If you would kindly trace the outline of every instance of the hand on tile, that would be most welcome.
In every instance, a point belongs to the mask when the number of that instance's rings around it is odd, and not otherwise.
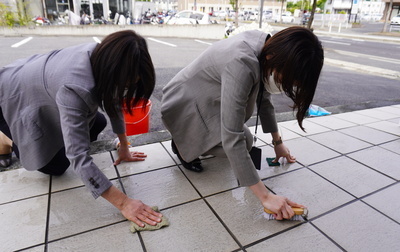
[[[296,162],[296,158],[290,154],[290,152],[288,148],[282,143],[274,147],[275,153],[276,153],[276,157],[275,160],[273,160],[274,163],[279,161],[279,160],[281,157],[286,158],[289,163],[293,163]]]
[[[144,227],[145,225],[144,223],[154,226],[158,224],[157,223],[161,222],[162,214],[153,210],[150,206],[146,205],[139,200],[132,199],[127,197],[125,201],[121,210],[121,212],[124,216],[126,218],[137,224],[140,227]]]
[[[295,207],[304,208],[306,207],[302,205],[289,200],[288,198],[270,193],[269,194],[266,200],[262,202],[263,206],[276,214],[275,218],[278,220],[289,219],[293,217],[295,213],[291,207]]]
[[[114,163],[114,165],[118,165],[119,164],[123,161],[128,162],[140,161],[144,161],[147,156],[147,155],[142,152],[136,152],[138,151],[132,152],[128,149],[130,148],[121,148],[119,149],[118,150],[118,158]]]

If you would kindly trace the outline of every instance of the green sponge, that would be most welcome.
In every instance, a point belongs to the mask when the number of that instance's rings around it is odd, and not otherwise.
[[[280,163],[278,162],[274,162],[272,161],[276,159],[274,158],[266,158],[267,161],[269,166],[280,166]]]
[[[161,219],[161,222],[158,223],[154,226],[144,223],[146,225],[143,227],[141,227],[136,224],[137,223],[131,222],[130,230],[133,234],[134,233],[138,231],[152,231],[157,230],[165,226],[169,226],[169,222],[167,218],[163,215]],[[153,206],[152,209],[157,212],[159,212],[159,210],[157,206]]]

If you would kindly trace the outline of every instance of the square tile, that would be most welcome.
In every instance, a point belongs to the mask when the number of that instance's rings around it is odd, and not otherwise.
[[[20,251],[27,252],[46,252],[45,247],[44,245],[40,245],[42,246],[38,246],[31,248],[22,250]]]
[[[123,184],[127,195],[132,198],[141,200],[144,203],[151,206],[157,206],[161,209],[184,203],[185,202],[200,198],[198,193],[194,189],[178,167],[176,167],[167,168],[135,175],[123,178],[122,179],[122,184]]]
[[[283,141],[287,141],[288,140],[298,138],[302,136],[294,132],[283,127],[280,127],[280,123],[278,123],[279,132]],[[256,146],[262,146],[266,144],[271,144],[272,140],[272,137],[270,133],[264,133],[262,132],[262,128],[259,128],[257,134],[257,138],[262,141],[256,141]],[[249,127],[250,130],[253,134],[254,136],[255,132],[255,127]]]
[[[279,125],[296,133],[302,136],[304,136],[325,132],[330,131],[330,129],[328,128],[312,122],[309,118],[308,118],[303,121],[303,128],[304,126],[306,132],[302,131],[298,124],[299,123],[295,120],[283,122],[282,121]]]
[[[43,244],[45,241],[46,221],[48,202],[48,196],[41,196],[27,199],[6,204],[0,205],[0,225],[3,231],[0,236],[0,251],[13,251],[36,245]]]
[[[155,252],[174,251],[232,251],[239,248],[237,244],[217,218],[204,202],[202,199],[197,201],[171,208],[163,211],[163,214],[168,218],[170,225],[162,229],[150,232],[141,232],[142,237],[147,251]]]
[[[366,148],[371,146],[371,144],[365,142],[349,136],[336,131],[332,131],[311,136],[309,136],[309,138],[320,144],[330,148],[336,151],[344,154]]]
[[[95,200],[89,191],[85,187],[82,187],[59,192],[53,193],[52,192],[50,206],[50,216],[49,220],[48,237],[49,241],[50,241],[93,229],[120,221],[125,219],[118,209],[101,197]],[[112,181],[117,188],[121,188],[116,181]]]
[[[398,200],[392,200],[394,199],[398,199],[400,190],[400,184],[398,183],[396,184],[369,196],[363,199],[363,201],[367,203],[393,219],[400,223],[400,201]]]
[[[337,117],[334,117],[330,115],[326,116],[323,116],[310,118],[309,120],[312,122],[328,128],[336,130],[350,127],[354,126],[357,124],[344,120],[343,120]]]
[[[332,117],[335,117],[341,119],[346,120],[353,123],[357,124],[362,125],[379,121],[379,119],[375,118],[365,115],[359,114],[352,112],[346,112],[348,113],[344,113],[332,115]]]
[[[379,146],[390,151],[396,152],[396,153],[400,154],[400,139],[395,141],[394,141],[384,144],[383,144]]]
[[[319,218],[313,222],[320,230],[337,243],[346,251],[376,251],[395,252],[399,251],[400,245],[400,225],[394,222],[388,218],[361,202],[356,202],[351,204]]]
[[[384,149],[379,147],[373,147],[367,149],[356,152],[348,155],[350,157],[374,169],[395,179],[400,180],[400,155]]]
[[[206,199],[228,228],[240,242],[244,246],[256,241],[262,239],[299,224],[299,221],[283,221],[267,220],[264,216],[263,206],[249,188],[241,187],[236,189],[212,196]]]
[[[399,124],[393,122],[385,121],[379,121],[381,122],[372,123],[365,126],[367,126],[373,128],[393,134],[397,136],[400,136],[400,128]]]
[[[130,231],[130,222],[126,221],[124,222],[97,229],[93,231],[81,234],[64,239],[49,243],[48,246],[48,252],[57,251],[55,252],[83,251],[87,252],[94,251],[92,252],[103,251],[143,251],[137,232],[133,234]]]
[[[365,141],[374,144],[379,144],[393,140],[397,139],[398,137],[388,133],[368,127],[364,126],[355,126],[357,127],[353,127],[340,130],[338,131],[340,132],[348,135]]]
[[[0,173],[0,204],[31,197],[36,196],[47,194],[49,193],[50,176],[36,171],[28,171],[23,168],[1,172]]]
[[[84,185],[81,179],[75,172],[71,167],[61,176],[52,176],[52,192],[54,192],[72,188],[81,186],[85,186]],[[91,155],[93,161],[98,167],[105,175],[109,180],[117,178],[117,174],[111,157],[110,152],[102,152],[104,153],[95,154]]]
[[[269,177],[274,176],[290,171],[303,167],[303,166],[298,163],[288,163],[286,159],[281,158],[279,161],[280,162],[280,166],[269,166],[267,161],[266,160],[267,156],[269,158],[276,157],[275,153],[273,148],[269,146],[264,146],[261,148],[262,150],[261,169],[257,172],[262,180]]]
[[[162,144],[158,143],[144,145],[131,148],[131,151],[136,151],[143,152],[147,154],[147,158],[143,161],[131,162],[123,162],[117,166],[120,176],[125,176],[139,173],[165,167],[176,165],[174,161],[168,153],[164,148]],[[115,161],[117,157],[117,152],[113,151],[112,153]]]
[[[312,172],[305,168],[303,169],[299,169],[292,172],[274,177],[263,181],[266,186],[276,194],[284,196],[297,203],[305,205],[309,211],[309,219],[331,210],[354,199],[354,197]]]
[[[382,111],[393,114],[398,115],[396,116],[400,117],[400,109],[399,107],[391,106],[385,106],[387,107],[382,107],[376,108],[377,110]]]
[[[340,155],[339,153],[321,145],[313,141],[306,138],[301,138],[297,139],[291,140],[285,143],[289,149],[292,155],[296,157],[297,162],[303,165],[308,165],[319,162],[336,157]]]
[[[375,109],[368,109],[364,110],[354,111],[354,113],[363,115],[368,116],[382,120],[386,120],[398,117],[398,115],[384,111],[384,110],[377,108],[373,108]]]
[[[395,180],[389,178],[347,157],[340,157],[308,167],[336,185],[357,197],[361,197],[395,182]]]
[[[188,170],[182,167],[182,170],[191,182],[195,188],[199,191],[202,196],[205,196],[234,188],[238,186],[238,183],[233,171],[227,158],[213,157],[215,158],[211,158],[202,160],[203,171],[199,173]]]
[[[303,252],[315,251],[334,252],[338,252],[343,251],[333,243],[316,229],[309,224],[304,224],[295,228],[273,237],[267,240],[245,249],[248,252],[271,251],[290,251]]]

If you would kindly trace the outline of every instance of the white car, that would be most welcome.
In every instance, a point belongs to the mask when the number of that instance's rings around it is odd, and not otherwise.
[[[179,12],[173,16],[169,17],[165,22],[167,24],[209,24],[211,23],[209,15],[206,13],[195,11],[188,10],[184,10],[184,11]]]
[[[281,17],[282,17],[282,22],[285,23],[293,23],[295,19],[294,18],[291,14],[287,13],[283,13]],[[274,17],[274,22],[276,23],[281,21],[279,20],[281,20],[279,15],[278,15]]]
[[[394,17],[391,19],[391,24],[400,24],[400,15],[398,15]]]

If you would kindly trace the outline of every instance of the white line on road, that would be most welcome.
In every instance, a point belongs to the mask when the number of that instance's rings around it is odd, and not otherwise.
[[[101,42],[101,40],[99,38],[95,37],[93,37],[94,41],[100,44]]]
[[[170,43],[169,43],[159,40],[152,38],[148,38],[148,40],[149,40],[163,44],[173,47],[177,47],[178,46]]]
[[[320,40],[324,43],[330,43],[337,44],[348,45],[352,45],[350,43],[338,42],[334,41]]]
[[[195,41],[199,43],[207,44],[208,45],[212,45],[212,43],[207,42],[195,39],[194,41]]]
[[[11,47],[16,48],[30,41],[33,37],[29,37],[17,43],[12,45]]]
[[[360,39],[351,39],[354,41],[364,42],[366,40]]]
[[[339,50],[332,50],[335,52],[340,54],[349,56],[367,58],[373,60],[374,60],[391,63],[394,64],[400,64],[400,60],[399,59],[389,58],[382,57],[365,54],[351,52]]]

